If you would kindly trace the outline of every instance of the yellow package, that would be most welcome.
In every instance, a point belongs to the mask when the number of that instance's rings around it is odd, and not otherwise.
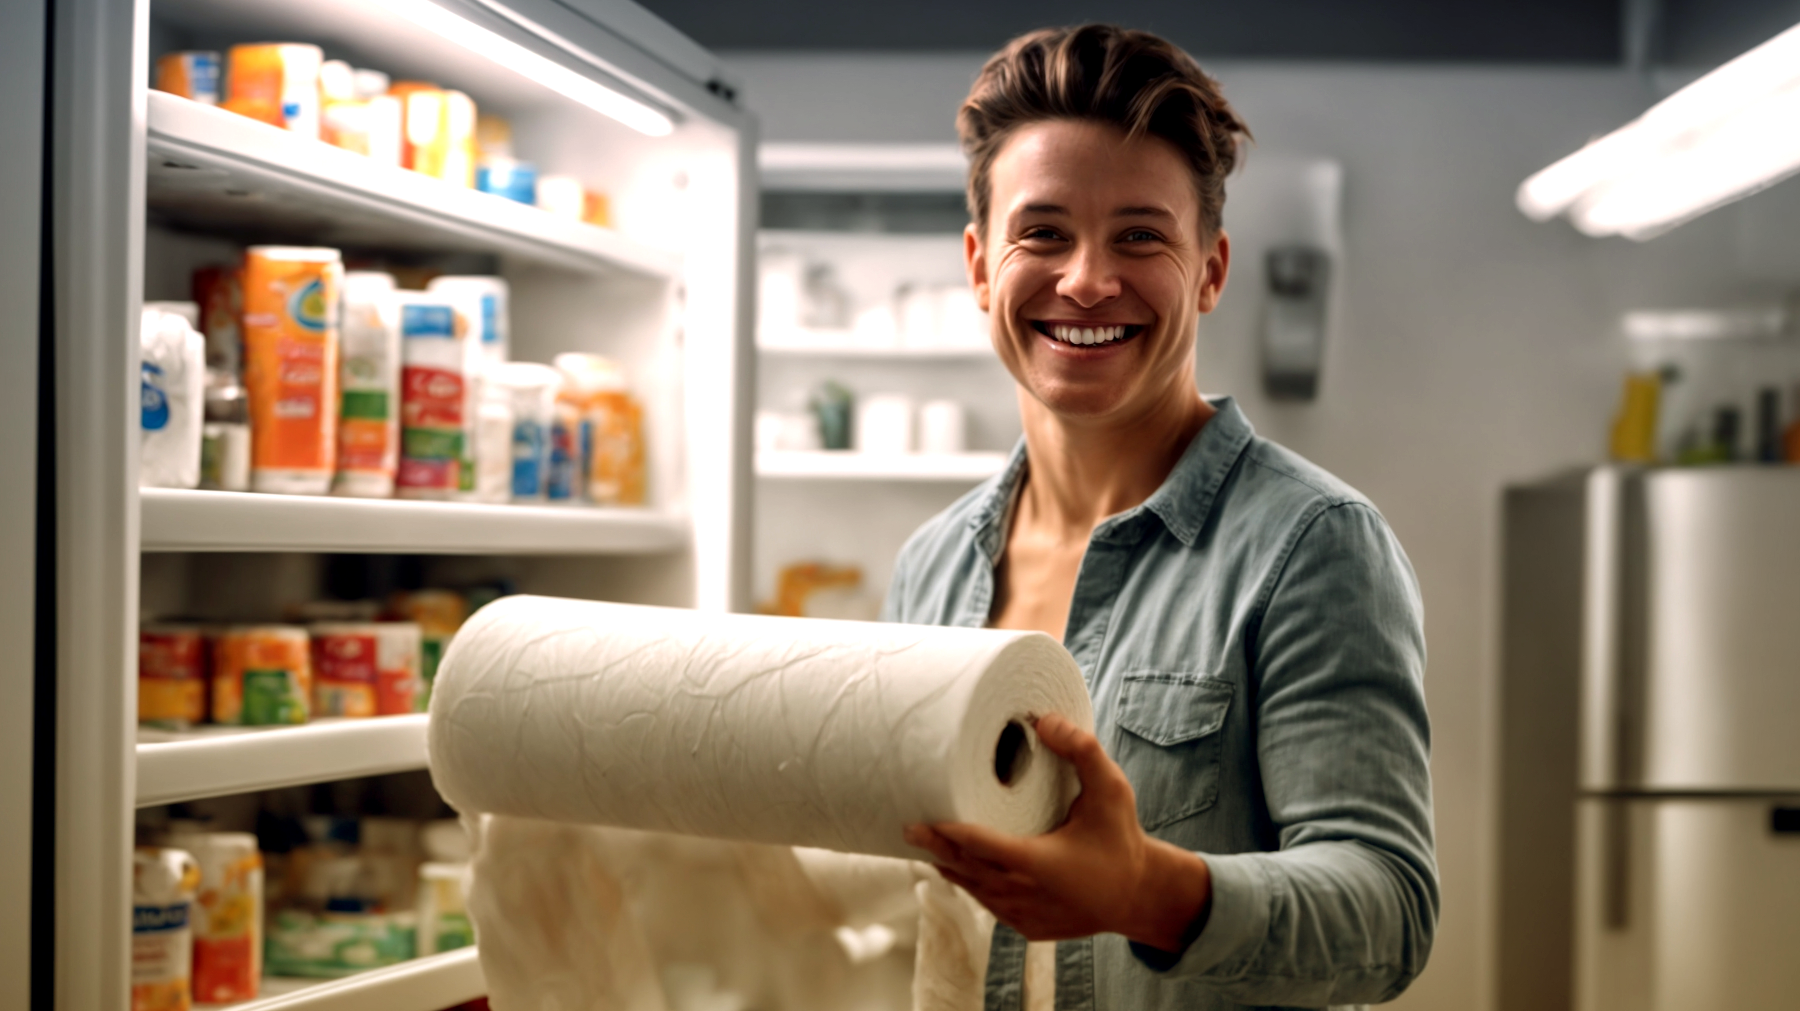
[[[324,55],[318,46],[294,43],[268,43],[233,46],[229,51],[224,108],[317,140],[320,134],[320,72]]]
[[[589,495],[595,503],[614,505],[642,505],[645,497],[645,459],[641,407],[628,392],[621,389],[601,391],[591,400],[592,438],[589,484]]]
[[[253,247],[247,251],[243,279],[244,384],[248,395],[252,435],[252,487],[258,491],[297,494],[328,493],[336,463],[340,349],[339,304],[343,271],[339,252],[333,248]]]
[[[474,103],[467,95],[423,82],[398,82],[389,91],[402,102],[401,165],[421,173],[469,187],[474,186],[476,111]]]

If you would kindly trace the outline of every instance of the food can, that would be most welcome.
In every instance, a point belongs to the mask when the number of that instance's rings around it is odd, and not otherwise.
[[[256,998],[261,980],[264,879],[263,861],[254,835],[243,832],[211,832],[171,835],[169,844],[191,853],[199,871],[199,887],[194,906],[193,927],[193,995],[200,1003],[226,1003]]]
[[[224,107],[231,111],[315,139],[320,136],[320,97],[319,78],[324,55],[319,46],[297,43],[239,44],[230,48]]]
[[[133,852],[133,906],[131,963],[131,1011],[189,1011],[192,1005],[191,967],[193,962],[192,911],[202,876],[194,856],[179,849],[143,847]]]
[[[335,469],[339,395],[339,300],[343,270],[339,252],[334,249],[265,246],[247,250],[243,281],[243,338],[245,349],[245,376],[252,426],[252,484],[255,491],[321,495],[329,491]]]
[[[469,317],[445,296],[398,291],[401,344],[401,457],[396,482],[399,496],[411,498],[446,499],[457,497],[467,483],[472,489],[474,475],[466,463],[472,454],[478,390],[475,373],[475,353]]]
[[[205,635],[198,626],[176,625],[150,625],[140,628],[138,662],[138,721],[143,724],[181,730],[205,721],[207,712]]]
[[[341,335],[341,395],[337,473],[332,492],[338,496],[391,498],[398,464],[401,337],[393,276],[380,272],[352,272],[345,275]]]
[[[333,622],[313,624],[311,631],[315,681],[315,716],[360,717],[414,713],[422,684],[420,672],[421,636],[419,625],[407,622]]]
[[[231,627],[218,634],[213,647],[212,712],[214,721],[221,724],[250,725],[281,725],[306,723],[311,713],[312,677],[309,638],[306,629],[285,624]]]
[[[220,85],[222,61],[217,51],[185,51],[168,53],[158,59],[155,89],[209,105],[217,105],[221,99]]]
[[[425,711],[437,669],[452,637],[468,617],[468,605],[463,595],[450,590],[421,590],[396,594],[390,601],[389,611],[396,617],[416,624],[420,630],[421,638],[420,662],[421,690],[416,703],[416,711]]]

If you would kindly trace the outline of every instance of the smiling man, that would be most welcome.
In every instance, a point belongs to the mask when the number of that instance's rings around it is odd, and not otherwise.
[[[1233,401],[1198,394],[1194,355],[1198,318],[1218,305],[1232,260],[1222,221],[1225,183],[1248,131],[1210,78],[1181,50],[1150,34],[1092,25],[1019,37],[987,63],[959,114],[958,128],[971,163],[965,252],[970,282],[992,322],[992,344],[1016,381],[1025,437],[1006,469],[921,528],[900,553],[884,616],[902,622],[1041,630],[1061,639],[1081,666],[1095,705],[1096,735],[1053,716],[1036,722],[1037,739],[1077,767],[1083,791],[1062,828],[1027,840],[968,825],[912,826],[906,837],[998,917],[986,988],[988,1009],[1201,1009],[1340,1006],[1393,999],[1425,966],[1440,901],[1433,852],[1421,599],[1407,558],[1377,510],[1350,487],[1297,455],[1258,437]]]

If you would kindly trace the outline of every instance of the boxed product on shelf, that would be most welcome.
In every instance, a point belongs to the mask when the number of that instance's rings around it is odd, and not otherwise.
[[[201,870],[192,855],[180,849],[142,846],[133,853],[131,973],[131,1011],[188,1011],[192,1004],[193,906],[201,884]]]
[[[228,53],[224,109],[315,139],[320,136],[320,101],[319,74],[324,52],[317,46],[301,43],[258,43],[232,46]]]
[[[401,292],[399,313],[401,340],[401,455],[396,484],[400,497],[450,499],[472,488],[474,473],[463,474],[472,454],[475,416],[478,405],[478,351],[468,314],[453,299],[441,294]]]
[[[155,89],[173,94],[208,105],[217,105],[221,98],[222,57],[217,51],[185,51],[167,53],[157,60]]]
[[[167,835],[166,844],[192,854],[199,869],[199,885],[194,905],[192,986],[195,1000],[205,1003],[226,1003],[256,998],[262,977],[264,880],[264,867],[255,835],[243,832],[213,832],[179,828]]]
[[[355,271],[344,274],[341,333],[342,346],[337,469],[332,494],[357,497],[392,497],[399,457],[400,363],[401,348],[400,309],[394,294],[396,287],[392,274],[374,271]]]
[[[472,188],[475,182],[475,129],[477,114],[475,105],[467,94],[426,82],[403,81],[392,84],[389,92],[402,102],[402,124],[401,164],[407,169]]]
[[[551,430],[555,422],[556,397],[562,382],[561,375],[553,368],[535,363],[511,362],[491,368],[487,375],[487,393],[494,399],[504,398],[510,415],[508,491],[511,502],[538,503],[546,500]]]
[[[326,494],[335,473],[339,375],[339,303],[343,273],[341,255],[337,249],[259,246],[247,249],[244,268],[242,329],[245,352],[244,384],[248,390],[252,432],[252,483],[255,490],[296,494]]]
[[[572,498],[577,497],[601,505],[641,505],[645,498],[645,454],[641,407],[628,391],[624,373],[616,363],[600,355],[566,353],[555,356],[555,366],[566,377],[562,400],[579,414],[578,438],[574,441],[580,450],[580,492],[570,488]]]
[[[148,303],[141,313],[141,371],[139,417],[141,435],[139,485],[145,487],[193,488],[199,484],[205,389],[204,339],[191,325],[184,312],[171,312]]]
[[[402,164],[403,108],[399,97],[387,94],[389,86],[387,76],[377,71],[354,68],[342,60],[329,60],[322,65],[320,74],[321,108],[321,139],[327,143],[367,156],[381,164],[397,166]]]
[[[509,360],[510,334],[509,286],[505,280],[497,276],[477,275],[446,275],[433,278],[425,288],[428,293],[451,299],[470,320],[474,328],[481,359],[485,364],[497,364]]]

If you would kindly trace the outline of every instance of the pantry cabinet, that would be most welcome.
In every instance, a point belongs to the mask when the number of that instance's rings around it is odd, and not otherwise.
[[[136,811],[152,806],[425,768],[425,715],[325,720],[284,728],[201,727],[179,733],[137,727],[137,631],[140,619],[278,620],[280,606],[323,592],[336,557],[397,558],[430,586],[501,582],[520,591],[731,610],[749,606],[750,283],[755,206],[754,125],[715,59],[630,2],[595,0],[54,0],[52,47],[48,275],[53,482],[38,499],[52,508],[37,599],[55,630],[37,643],[55,676],[37,711],[54,731],[38,769],[54,800],[42,804],[35,864],[53,895],[31,932],[58,1009],[126,1009],[130,995],[131,861]],[[649,495],[644,506],[525,506],[335,498],[138,487],[140,304],[185,297],[191,271],[264,243],[324,246],[438,273],[497,274],[512,287],[512,357],[542,363],[563,350],[602,354],[620,363],[644,407]],[[313,42],[332,57],[460,90],[511,121],[514,144],[541,168],[608,195],[610,228],[390,166],[217,107],[150,90],[152,61],[164,53],[276,40]],[[466,948],[307,987],[274,982],[243,1009],[437,1011],[483,993],[476,951]],[[6,537],[32,530],[28,483],[3,489]],[[29,612],[8,606],[5,635],[28,635]],[[6,35],[30,10],[5,4]],[[19,783],[0,781],[0,803],[13,804]],[[1,234],[12,264],[12,218]],[[8,564],[20,545],[0,540]],[[17,875],[0,867],[0,889]]]

